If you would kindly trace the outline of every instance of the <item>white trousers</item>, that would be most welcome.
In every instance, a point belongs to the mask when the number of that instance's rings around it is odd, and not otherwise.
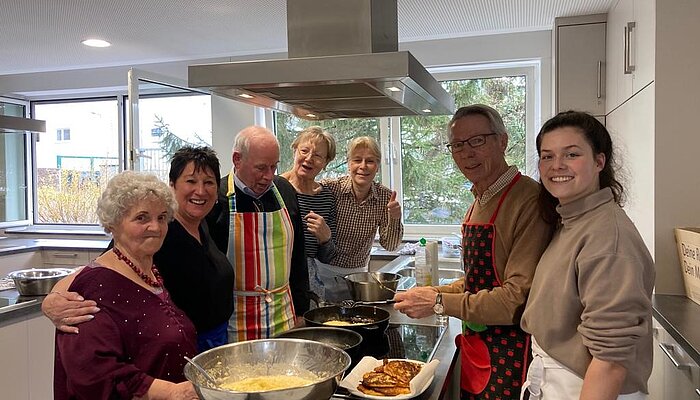
[[[568,368],[549,356],[537,343],[533,335],[531,338],[532,356],[532,360],[527,373],[527,378],[523,386],[520,399],[523,400],[527,391],[530,391],[530,400],[578,400],[580,395],[584,380]],[[617,400],[647,400],[647,395],[641,392],[619,395]]]

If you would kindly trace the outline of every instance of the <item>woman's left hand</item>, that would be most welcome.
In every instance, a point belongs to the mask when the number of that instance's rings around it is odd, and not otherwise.
[[[324,218],[317,214],[312,211],[310,211],[305,218],[308,230],[316,237],[321,244],[325,243],[329,241],[331,237],[331,231]]]
[[[394,219],[400,219],[401,217],[401,207],[399,203],[396,199],[397,195],[397,191],[392,191],[391,196],[388,203],[387,204],[387,209],[390,217]]]

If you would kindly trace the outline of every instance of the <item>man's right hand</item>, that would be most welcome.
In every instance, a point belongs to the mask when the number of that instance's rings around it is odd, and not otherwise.
[[[67,333],[79,333],[78,324],[92,320],[94,318],[94,314],[100,311],[95,301],[90,300],[86,300],[76,292],[60,292],[54,291],[45,297],[42,303],[41,309],[45,316],[48,317],[58,330]]]

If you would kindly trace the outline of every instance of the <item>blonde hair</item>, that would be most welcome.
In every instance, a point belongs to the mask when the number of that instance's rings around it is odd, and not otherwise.
[[[352,157],[352,154],[358,150],[363,149],[367,149],[371,151],[377,158],[377,160],[381,160],[381,153],[380,146],[374,138],[367,136],[363,136],[352,139],[348,145],[347,154],[348,159]]]
[[[336,142],[332,135],[319,126],[310,126],[301,131],[291,144],[291,148],[295,151],[301,143],[309,142],[316,143],[325,143],[327,147],[326,163],[332,162],[336,155]]]

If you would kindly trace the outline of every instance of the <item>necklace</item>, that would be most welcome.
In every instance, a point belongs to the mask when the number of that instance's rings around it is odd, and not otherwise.
[[[134,271],[146,284],[155,288],[159,288],[163,287],[162,278],[154,263],[152,267],[152,271],[155,278],[155,281],[152,279],[141,270],[126,256],[115,246],[112,250],[115,255],[118,259],[122,261]]]

